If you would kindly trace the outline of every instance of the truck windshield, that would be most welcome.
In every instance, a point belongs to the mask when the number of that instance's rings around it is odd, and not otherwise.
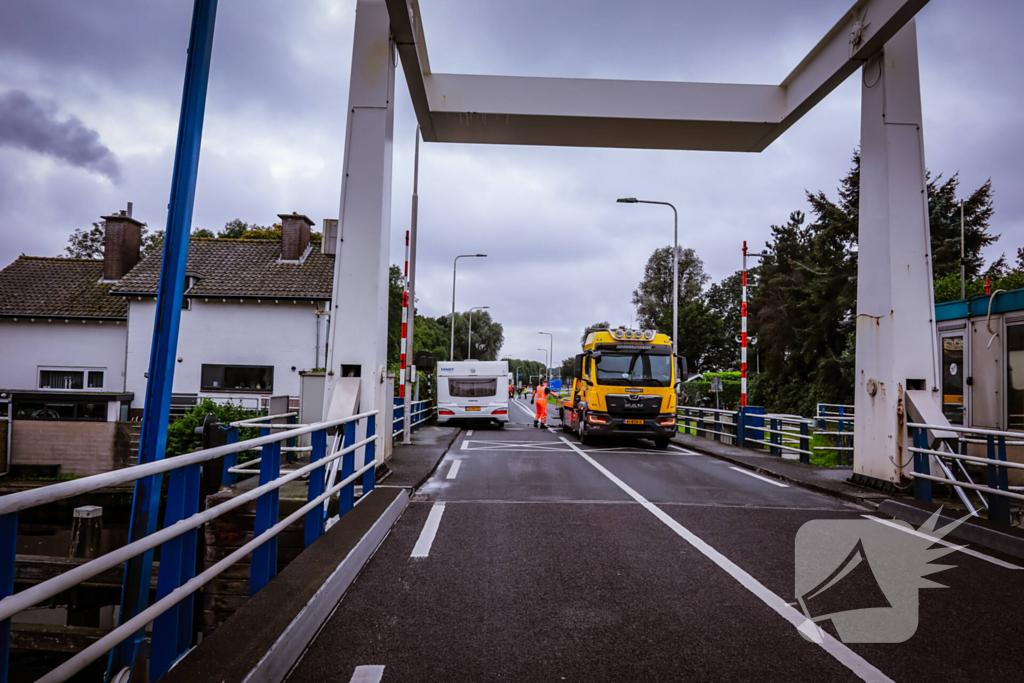
[[[597,379],[598,384],[620,386],[655,386],[660,387],[671,386],[672,355],[653,355],[645,353],[615,353],[603,352],[596,363]]]

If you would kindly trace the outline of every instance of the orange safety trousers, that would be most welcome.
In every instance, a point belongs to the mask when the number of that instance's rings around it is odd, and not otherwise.
[[[547,416],[547,396],[546,392],[536,392],[534,397],[536,408],[535,418],[537,421],[546,422]]]

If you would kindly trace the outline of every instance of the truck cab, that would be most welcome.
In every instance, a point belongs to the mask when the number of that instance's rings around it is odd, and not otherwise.
[[[650,330],[620,329],[590,330],[586,338],[582,353],[575,357],[571,390],[559,405],[563,431],[576,433],[585,445],[600,436],[616,436],[652,439],[658,449],[666,449],[671,438],[677,431],[675,384],[687,373],[685,358],[673,356],[670,336]]]

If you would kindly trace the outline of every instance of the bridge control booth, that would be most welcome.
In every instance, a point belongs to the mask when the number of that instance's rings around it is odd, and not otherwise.
[[[936,304],[936,328],[941,354],[942,376],[941,384],[943,412],[951,424],[977,428],[1013,431],[1020,431],[1024,444],[1024,289],[1007,291],[997,290],[991,294]],[[1007,458],[1016,462],[1024,462],[1024,446],[1007,443]],[[985,456],[985,444],[967,442],[968,455]],[[1009,470],[1010,485],[1024,485],[1024,477],[1019,470]]]

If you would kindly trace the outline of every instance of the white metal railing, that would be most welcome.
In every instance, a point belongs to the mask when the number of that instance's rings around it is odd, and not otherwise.
[[[275,537],[290,524],[307,514],[307,545],[323,533],[324,519],[313,512],[334,495],[363,476],[365,493],[373,488],[373,472],[378,463],[374,451],[380,436],[373,433],[376,410],[345,418],[303,426],[294,426],[289,430],[135,466],[7,495],[0,498],[0,561],[13,577],[15,558],[17,514],[24,510],[106,488],[129,483],[182,468],[192,467],[234,454],[272,446],[304,434],[321,433],[314,440],[324,454],[307,465],[260,482],[258,486],[227,501],[168,524],[155,532],[43,582],[0,600],[0,622],[30,607],[54,597],[86,580],[179,537],[226,513],[275,491],[291,481],[322,468],[332,468],[325,481],[310,479],[309,501],[304,506],[283,520],[279,520],[276,505],[267,509],[266,527],[249,542],[194,578],[190,578],[194,570],[183,566],[176,585],[165,595],[160,594],[166,583],[158,583],[158,600],[153,604],[131,618],[38,680],[48,682],[65,681],[186,598],[235,563]],[[333,445],[327,449],[327,430],[366,419],[368,437],[358,441],[338,434]],[[335,483],[334,475],[341,460],[349,461],[358,449],[364,449],[367,462]],[[271,425],[252,423],[290,414],[241,420],[231,425],[256,426],[266,429]],[[154,628],[152,655],[168,644],[160,642]],[[175,651],[168,664],[188,650]],[[168,490],[168,508],[175,493]],[[167,561],[167,571],[175,571]],[[276,556],[271,560],[276,569]]]
[[[410,403],[411,430],[415,430],[430,418],[426,417],[419,420],[414,419],[420,415],[428,415],[436,409],[436,406],[426,405],[430,402],[426,399],[418,401],[414,401]],[[393,429],[392,438],[402,435],[404,432],[404,405],[400,404],[396,404],[393,408],[393,413],[397,413],[400,409],[403,413],[400,417],[393,417],[393,426],[402,422],[402,427],[397,429]],[[420,406],[420,410],[415,410],[415,406]]]

